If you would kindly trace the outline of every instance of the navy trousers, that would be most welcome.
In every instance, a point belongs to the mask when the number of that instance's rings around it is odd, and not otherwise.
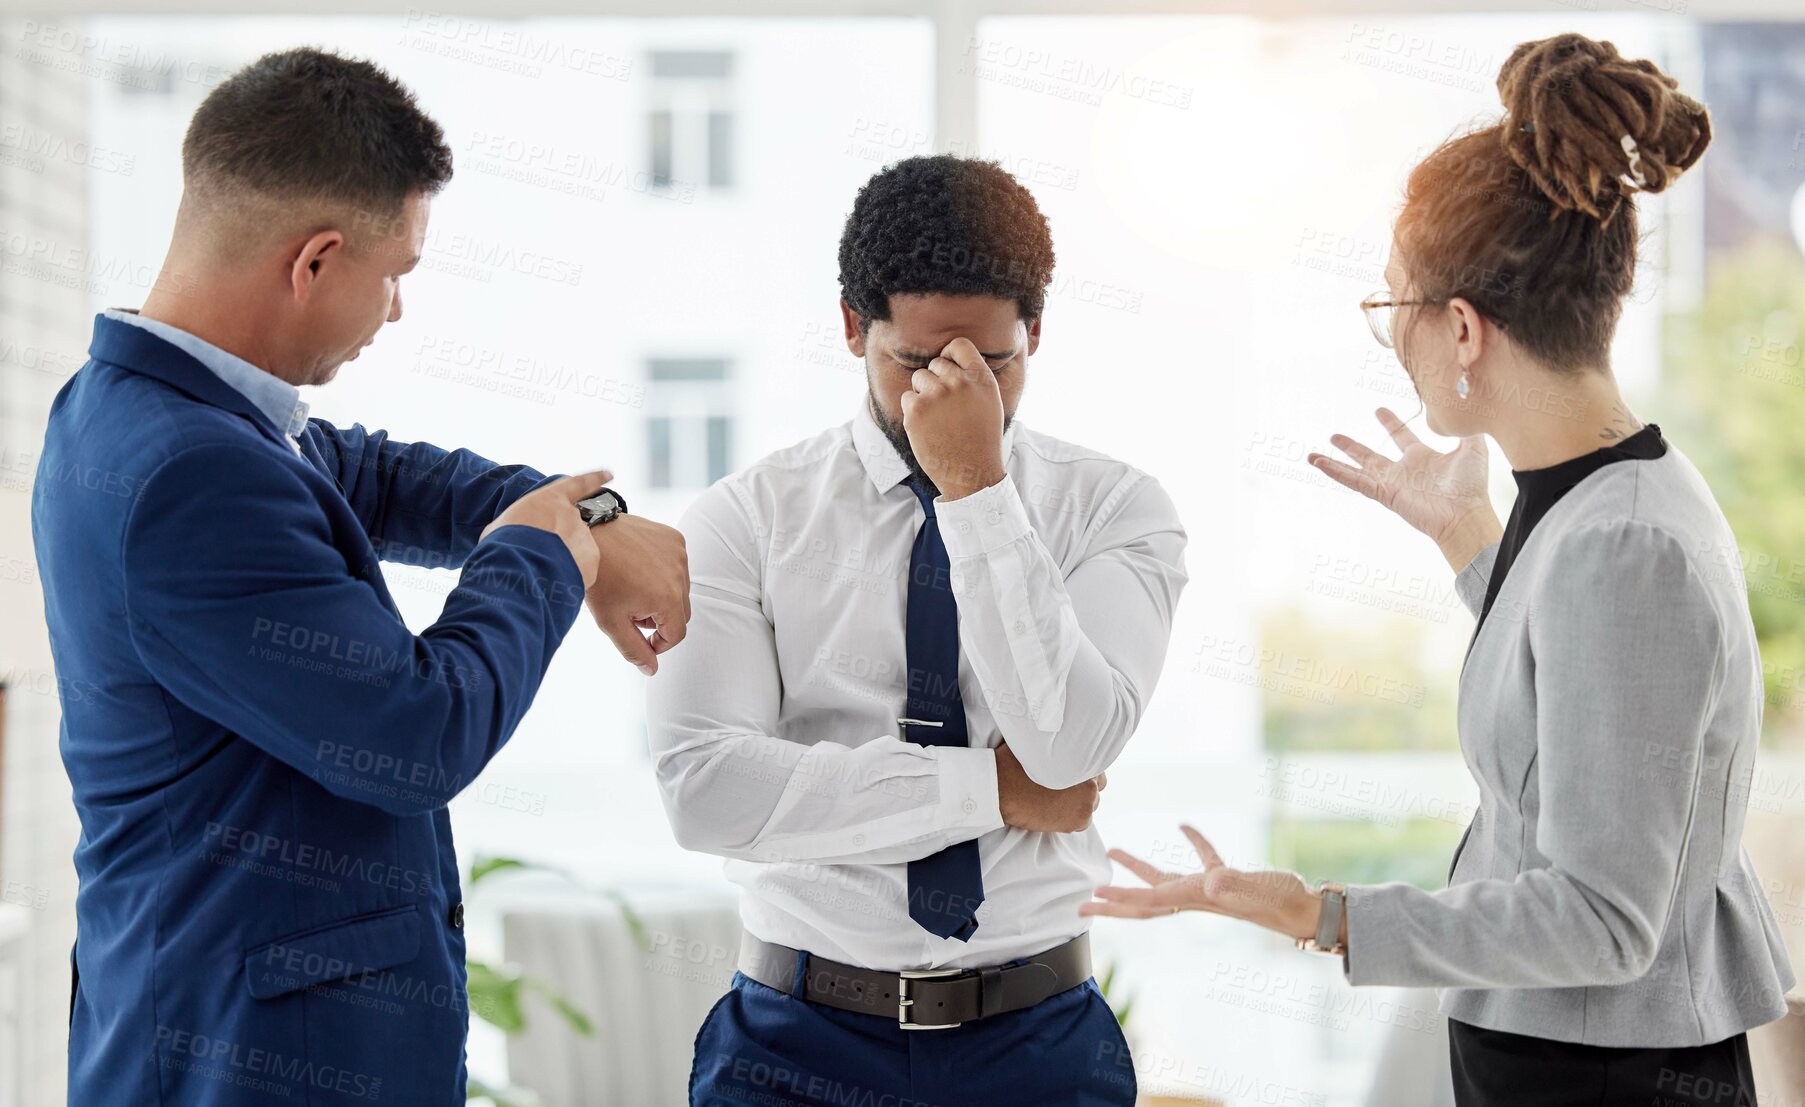
[[[690,1084],[691,1107],[844,1107],[850,1103],[875,1107],[1131,1107],[1137,1097],[1133,1063],[1115,1017],[1092,980],[1054,996],[1033,1007],[942,1030],[903,1031],[893,1019],[829,1008],[776,990],[736,972],[729,991],[711,1010],[697,1035]]]

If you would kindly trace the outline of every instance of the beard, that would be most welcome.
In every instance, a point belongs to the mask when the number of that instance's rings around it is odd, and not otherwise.
[[[875,393],[868,393],[868,405],[875,422],[886,438],[896,450],[908,468],[912,480],[922,485],[936,498],[939,494],[938,488],[922,468],[914,453],[905,428],[899,423],[891,421],[882,405],[876,400]]]
[[[934,481],[925,473],[914,452],[905,428],[900,422],[892,422],[868,385],[868,406],[876,424],[907,466],[912,479],[927,489],[933,497],[938,497],[941,493]],[[1003,430],[1007,432],[1013,420],[1013,413],[1005,411]]]

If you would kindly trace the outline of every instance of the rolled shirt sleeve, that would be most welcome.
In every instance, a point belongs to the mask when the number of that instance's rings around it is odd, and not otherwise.
[[[1102,500],[1081,558],[1067,572],[1037,536],[1013,478],[957,500],[936,500],[936,511],[949,557],[959,612],[960,640],[1000,730],[1029,776],[1044,787],[1066,788],[1098,775],[1114,762],[1137,726],[1163,667],[1175,609],[1187,577],[1182,560],[1187,538],[1169,496],[1151,476],[1130,469]]]
[[[1001,827],[994,752],[983,748],[922,746],[893,735],[852,734],[808,744],[780,737],[782,681],[773,625],[763,608],[761,583],[762,549],[749,514],[730,483],[721,483],[698,500],[681,523],[690,556],[693,613],[684,645],[661,658],[660,673],[648,683],[648,725],[657,781],[677,839],[685,848],[741,860],[881,864],[915,860]]]

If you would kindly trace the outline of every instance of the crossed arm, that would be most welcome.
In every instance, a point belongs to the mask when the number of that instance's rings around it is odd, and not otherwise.
[[[1067,575],[1032,530],[1011,481],[988,498],[941,502],[942,530],[959,579],[960,638],[1007,744],[1007,749],[923,747],[891,734],[848,734],[808,745],[780,737],[782,686],[772,614],[764,609],[763,548],[750,514],[727,481],[704,494],[681,524],[690,547],[695,635],[648,690],[648,721],[657,776],[678,840],[684,847],[746,860],[889,863],[913,860],[1007,824],[1036,829],[1079,829],[1095,799],[1085,797],[1079,825],[1029,825],[1048,813],[1017,815],[1100,776],[1131,735],[1163,663],[1173,609],[1183,582],[1183,533],[1163,492],[1150,479],[1138,478],[1108,505],[1117,521],[1097,527],[1091,550]]]

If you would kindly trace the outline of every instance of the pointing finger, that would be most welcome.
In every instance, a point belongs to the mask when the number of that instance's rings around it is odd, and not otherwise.
[[[572,504],[592,496],[613,478],[613,472],[606,470],[597,470],[565,477],[549,486],[558,490],[559,494],[567,497]]]

